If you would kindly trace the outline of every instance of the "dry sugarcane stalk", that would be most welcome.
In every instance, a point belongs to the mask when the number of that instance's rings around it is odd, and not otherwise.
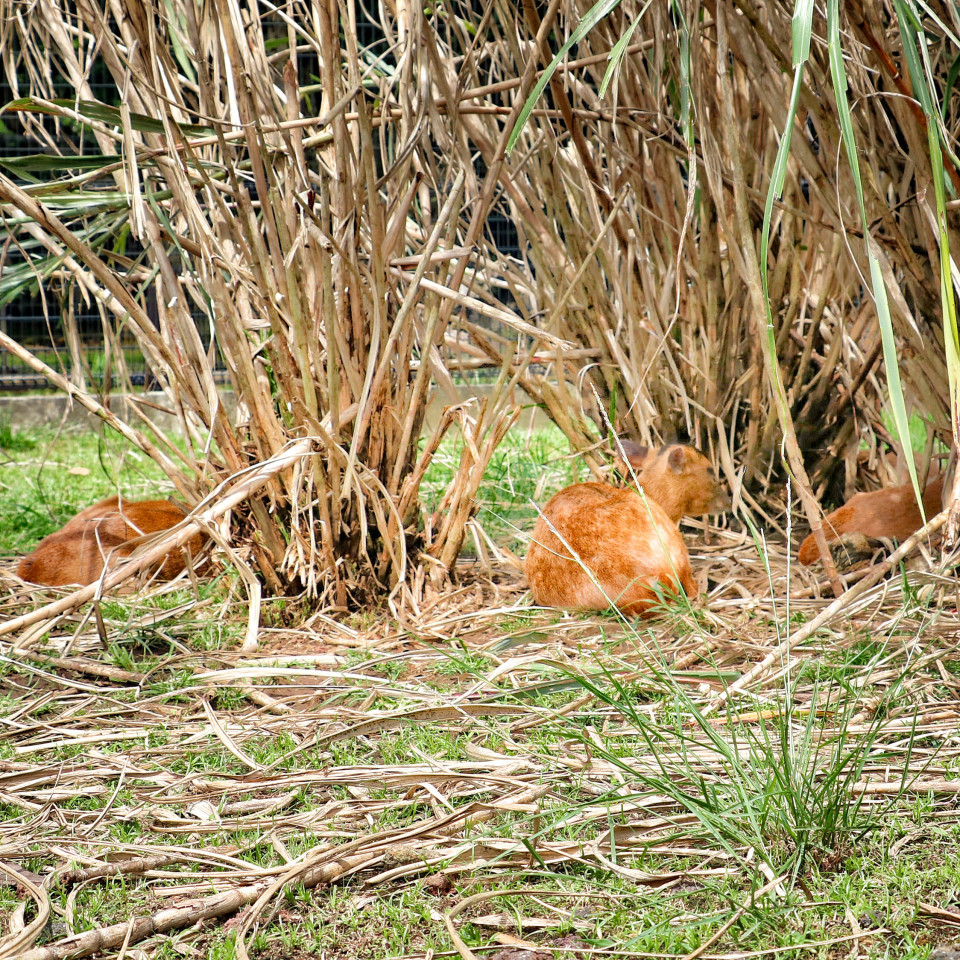
[[[471,365],[487,358],[544,405],[577,450],[591,451],[601,428],[591,385],[617,431],[645,441],[687,438],[714,454],[730,475],[742,468],[745,504],[777,493],[784,422],[796,422],[797,444],[787,442],[793,473],[835,499],[856,476],[858,446],[882,442],[883,383],[872,311],[862,306],[863,244],[845,241],[859,229],[846,168],[825,160],[838,154],[839,136],[826,61],[816,46],[807,68],[784,194],[776,204],[770,275],[774,330],[787,407],[766,409],[755,290],[744,284],[788,93],[790,21],[783,9],[736,0],[736,16],[716,0],[689,0],[681,14],[626,0],[590,33],[551,79],[552,104],[533,111],[510,157],[503,149],[520,107],[551,54],[548,41],[584,16],[590,0],[553,2],[539,21],[534,5],[488,4],[471,33],[458,18],[433,17],[414,4],[380,9],[389,70],[379,70],[357,41],[357,12],[340,20],[347,4],[288,2],[281,33],[255,14],[240,35],[226,3],[165,18],[140,1],[116,21],[95,4],[48,0],[43,18],[0,17],[6,57],[27,58],[38,107],[86,124],[104,155],[124,152],[101,170],[129,200],[110,215],[126,217],[146,250],[135,269],[98,265],[95,222],[58,205],[55,193],[24,200],[34,222],[22,231],[31,244],[70,255],[63,274],[104,301],[105,322],[126,321],[156,371],[188,436],[198,481],[168,455],[165,469],[191,498],[300,435],[323,436],[322,449],[291,482],[277,475],[249,506],[255,558],[267,590],[306,589],[343,607],[371,589],[397,589],[416,565],[400,517],[411,518],[424,466],[415,447],[432,384],[452,393],[457,357],[442,363],[439,344],[458,343]],[[867,146],[866,202],[912,397],[944,437],[949,431],[946,367],[925,348],[940,308],[929,270],[939,243],[919,204],[914,174],[929,176],[916,112],[905,102],[875,98],[876,71],[899,59],[899,42],[881,5],[845,13],[866,43],[846,50],[856,130]],[[204,312],[247,420],[231,425],[220,404],[195,311]],[[115,124],[98,117],[88,81],[96,52],[124,95]],[[492,210],[504,211],[518,228],[519,250],[508,259],[485,229]],[[635,29],[608,93],[598,96],[610,51],[627,29]],[[732,109],[744,148],[738,174],[722,134],[726,108]],[[51,79],[60,73],[75,83],[78,99],[54,105]],[[465,509],[443,536],[452,552],[471,513]],[[558,344],[545,370],[529,369],[542,342]],[[691,136],[675,108],[678,89],[691,98]],[[484,423],[490,431],[510,402],[501,390]],[[723,20],[730,60],[717,71],[717,38]],[[321,76],[320,93],[300,88],[301,67]],[[680,22],[689,28],[690,72],[680,60]],[[41,116],[22,113],[30,133],[44,139]],[[141,308],[150,296],[158,302],[159,330]],[[459,180],[463,199],[441,214]],[[74,182],[92,191],[96,178],[84,171]],[[496,302],[493,291],[508,290],[516,306]],[[188,79],[176,57],[193,64]]]

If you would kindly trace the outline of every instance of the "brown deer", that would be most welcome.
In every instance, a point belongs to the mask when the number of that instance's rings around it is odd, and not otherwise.
[[[868,538],[885,538],[903,541],[923,526],[924,520],[920,512],[912,484],[908,483],[900,486],[858,493],[840,507],[825,516],[823,522],[824,533],[828,542],[840,541],[847,534],[860,534]],[[940,512],[946,473],[940,473],[927,484],[922,497],[924,512],[927,521]],[[812,533],[800,544],[798,559],[801,564],[808,565],[819,560],[819,552]]]
[[[25,581],[50,586],[61,586],[71,584],[87,585],[97,580],[106,566],[111,567],[130,555],[142,543],[142,538],[172,528],[184,518],[185,512],[181,506],[166,500],[132,502],[113,497],[82,510],[61,529],[45,538],[18,566],[17,575]],[[171,550],[161,564],[152,569],[151,573],[161,579],[172,579],[186,568],[185,550],[196,556],[203,547],[206,539],[201,533],[192,536],[183,547]]]
[[[536,604],[584,610],[606,609],[612,604],[628,615],[648,615],[663,586],[676,591],[678,584],[690,598],[700,590],[691,570],[687,549],[677,525],[682,516],[724,511],[730,504],[707,459],[692,447],[673,444],[654,452],[631,443],[624,451],[637,472],[642,494],[633,489],[621,490],[602,483],[579,483],[561,490],[548,502],[536,524],[524,568]]]

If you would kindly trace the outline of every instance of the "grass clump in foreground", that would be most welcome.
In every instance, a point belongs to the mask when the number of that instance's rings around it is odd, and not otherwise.
[[[636,707],[627,688],[604,666],[605,684],[583,676],[579,682],[635,732],[635,742],[593,749],[623,774],[625,785],[634,784],[639,790],[666,796],[695,820],[698,830],[734,858],[748,850],[769,877],[775,874],[793,882],[813,864],[830,869],[846,857],[865,834],[878,828],[884,813],[918,774],[911,764],[912,735],[915,731],[916,713],[898,711],[896,732],[911,734],[903,750],[889,749],[882,739],[893,704],[900,702],[905,689],[901,677],[866,708],[864,693],[839,680],[840,670],[832,670],[832,682],[824,684],[815,665],[790,676],[780,696],[754,711],[729,710],[721,723],[710,719],[697,703],[665,672],[660,674],[669,695],[665,695],[654,719]],[[864,772],[867,765],[890,760],[899,773],[882,805],[866,804]]]

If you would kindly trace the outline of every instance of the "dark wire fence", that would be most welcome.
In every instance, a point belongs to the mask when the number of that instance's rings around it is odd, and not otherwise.
[[[77,380],[81,373],[88,387],[98,386],[104,392],[130,385],[149,388],[155,380],[132,336],[120,333],[109,351],[106,347],[103,320],[96,303],[82,297],[76,285],[63,278],[52,281],[37,274],[9,302],[0,302],[0,329],[62,375]],[[81,128],[33,114],[32,125],[43,129],[48,143],[28,134],[20,113],[8,110],[0,114],[0,160],[59,151],[63,156],[99,152],[96,144]],[[49,381],[29,367],[23,360],[0,347],[0,393],[49,388]],[[0,63],[0,107],[30,94],[26,75],[9,76],[4,61]],[[94,98],[114,106],[119,103],[118,91],[105,70],[95,68],[89,84]],[[16,244],[0,237],[0,270],[14,270],[25,265],[25,256]],[[76,93],[64,79],[54,83],[55,96],[72,99]],[[136,256],[137,252],[129,242],[123,254]],[[22,183],[15,170],[7,169],[3,172]],[[121,374],[126,369],[129,380]]]
[[[104,332],[104,319],[95,303],[83,298],[76,284],[62,280],[50,284],[38,276],[7,303],[0,302],[0,329],[64,376],[77,380],[80,375],[87,386],[104,393],[129,387],[151,389],[157,380],[131,334],[114,333],[109,349]],[[0,160],[55,151],[28,135],[18,112],[0,113]],[[49,380],[0,346],[0,394],[50,388]],[[65,157],[82,152],[98,154],[97,144],[80,128],[33,114],[32,123],[41,124],[49,139]],[[489,237],[503,255],[519,254],[517,227],[505,212],[494,211],[486,224]],[[5,60],[0,60],[0,108],[29,93],[25,74],[13,78],[6,73]],[[96,100],[115,106],[120,105],[119,93],[106,70],[95,68],[89,82]],[[363,15],[357,26],[362,45],[375,48],[386,43],[380,25],[368,17],[362,4]],[[0,271],[24,265],[24,257],[15,244],[0,235]],[[308,52],[298,58],[300,81],[303,86],[315,83],[320,71],[316,58]],[[198,325],[205,347],[218,356],[214,329],[206,318],[197,314]],[[143,250],[128,236],[121,247],[123,256],[135,259]],[[71,99],[75,97],[75,90],[64,80],[56,84],[56,95]],[[227,381],[227,374],[222,362],[216,364],[215,379]],[[155,302],[143,304],[148,314],[158,321]],[[277,21],[278,36],[286,36],[286,25]],[[506,302],[513,302],[507,291],[495,291]],[[483,377],[482,371],[473,371],[469,378]],[[105,321],[115,325],[113,317]]]

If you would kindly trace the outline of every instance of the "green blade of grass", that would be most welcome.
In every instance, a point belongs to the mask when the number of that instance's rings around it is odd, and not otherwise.
[[[927,40],[918,15],[912,6],[911,0],[896,0],[905,55],[914,91],[926,117],[928,141],[935,200],[939,246],[940,290],[951,408],[951,419],[955,432],[960,414],[960,334],[958,330],[946,212],[946,186],[948,182],[943,165],[943,153],[947,152],[954,166],[960,165],[949,147],[949,139],[943,134],[943,120],[929,59]],[[948,85],[960,69],[957,61],[952,65],[948,78]]]
[[[872,249],[856,144],[847,93],[848,88],[839,31],[839,0],[827,0],[828,44],[829,57],[842,136],[855,189],[868,260],[872,290],[879,322],[889,398],[897,432],[904,453],[912,452],[908,419],[899,370],[896,342],[886,288],[879,261]],[[922,497],[913,456],[905,456],[910,476],[922,514]]]
[[[599,0],[585,14],[578,25],[561,47],[539,78],[517,117],[516,122],[507,143],[506,151],[508,155],[512,152],[527,120],[547,85],[562,61],[572,47],[583,39],[600,21],[611,13],[620,4],[621,0]]]
[[[42,102],[32,97],[18,98],[6,105],[5,109],[12,111],[22,111],[57,116],[68,116],[72,118],[77,115],[117,126],[122,126],[121,109],[98,101],[65,99],[56,99]],[[134,129],[141,132],[156,133],[165,133],[166,129],[162,120],[139,113],[130,113],[130,122]],[[185,134],[197,136],[211,136],[214,132],[212,127],[194,124],[180,124],[179,129]]]

